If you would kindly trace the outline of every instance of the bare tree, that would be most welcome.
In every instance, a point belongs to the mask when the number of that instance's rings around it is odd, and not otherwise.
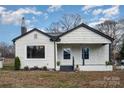
[[[61,32],[61,26],[59,22],[55,22],[53,23],[47,28],[46,29],[47,31],[55,33],[60,32]]]
[[[103,23],[96,25],[96,28],[100,31],[106,34],[107,35],[108,35],[114,39],[114,40],[111,47],[112,49],[112,56],[114,60],[115,58],[115,51],[118,52],[119,52],[120,48],[120,44],[124,35],[124,31],[123,33],[122,30],[124,27],[124,26],[123,26],[117,21],[109,20],[104,21]]]
[[[61,25],[63,30],[66,31],[79,25],[80,23],[81,25],[82,20],[81,16],[78,14],[67,14],[63,15],[60,21]]]
[[[12,45],[10,45],[4,42],[0,42],[0,53],[2,57],[8,57],[6,58],[14,57],[14,46]]]
[[[110,20],[107,20],[103,22],[104,23],[99,24],[96,26],[99,31],[103,32],[108,35],[112,37],[113,38],[115,38],[115,34],[118,29],[117,23],[118,25],[118,23],[114,21]]]
[[[57,22],[53,22],[48,28],[46,28],[47,31],[57,33],[57,32],[61,32],[66,31],[75,27],[79,25],[80,23],[81,25],[82,20],[81,16],[78,14],[64,14],[61,19]]]

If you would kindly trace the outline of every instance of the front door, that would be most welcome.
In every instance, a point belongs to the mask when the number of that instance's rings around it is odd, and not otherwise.
[[[62,64],[60,65],[72,65],[72,53],[71,48],[63,48],[62,51]]]
[[[63,53],[63,58],[62,56],[63,60],[61,66],[60,65],[60,70],[63,71],[73,71],[73,67],[72,56],[71,48],[63,48],[62,55]]]

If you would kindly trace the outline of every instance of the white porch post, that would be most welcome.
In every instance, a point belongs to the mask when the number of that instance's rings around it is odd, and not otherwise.
[[[56,42],[54,40],[54,68],[56,71]]]
[[[55,43],[56,55],[56,71],[59,71],[60,70],[60,66],[57,66],[58,56],[58,50],[57,43]]]

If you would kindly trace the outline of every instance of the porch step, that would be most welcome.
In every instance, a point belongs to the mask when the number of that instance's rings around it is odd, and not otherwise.
[[[60,66],[60,71],[73,71],[73,66]]]

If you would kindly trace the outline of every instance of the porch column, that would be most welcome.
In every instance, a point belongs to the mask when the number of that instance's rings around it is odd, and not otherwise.
[[[54,68],[56,71],[56,44],[54,40]]]
[[[85,65],[85,61],[84,52],[84,48],[82,48],[82,54],[83,52],[82,57],[83,65],[82,63],[83,67]]]
[[[55,47],[56,51],[56,63],[55,61],[56,65],[56,69],[57,67],[57,61],[58,57],[57,54],[58,56],[57,51],[57,43],[55,44],[56,48]]]
[[[57,44],[58,43],[54,42],[54,67],[56,71],[57,63]]]

